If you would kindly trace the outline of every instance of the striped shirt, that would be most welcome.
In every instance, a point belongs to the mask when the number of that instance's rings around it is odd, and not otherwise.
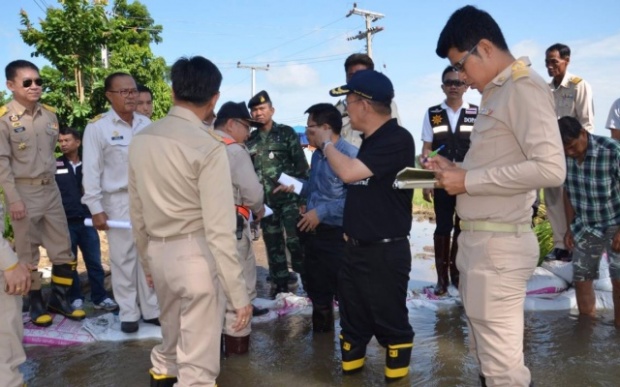
[[[588,143],[585,158],[580,165],[577,160],[567,157],[567,178],[565,182],[565,188],[575,213],[575,217],[570,227],[575,240],[581,239],[585,233],[589,232],[599,237],[603,238],[607,228],[611,226],[620,225],[620,142],[610,138],[588,134]]]

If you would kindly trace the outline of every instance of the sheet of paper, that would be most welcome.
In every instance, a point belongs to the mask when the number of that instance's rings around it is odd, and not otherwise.
[[[123,229],[131,229],[131,224],[129,221],[119,220],[110,220],[110,218],[107,222],[108,227],[112,228]],[[89,227],[93,227],[93,223],[91,218],[86,218],[84,221],[84,225]]]
[[[264,205],[265,209],[265,215],[264,213],[263,217],[271,216],[273,214],[273,210],[268,206],[266,204]]]
[[[294,192],[298,195],[300,194],[303,187],[303,183],[300,181],[291,176],[286,174],[287,173],[282,173],[278,180],[279,183],[283,185],[288,186],[293,185],[294,187]]]

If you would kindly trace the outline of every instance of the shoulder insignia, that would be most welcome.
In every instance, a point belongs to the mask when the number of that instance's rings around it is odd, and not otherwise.
[[[220,136],[221,140],[221,141],[227,145],[236,144],[236,141],[234,139],[227,137]]]
[[[216,133],[215,132],[213,129],[209,128],[208,130],[207,128],[207,133],[211,135],[213,138],[219,142],[225,143],[224,142],[224,141],[223,137],[222,137]]]
[[[103,117],[104,114],[100,114],[96,116],[89,120],[89,123],[93,123],[99,120]]]
[[[580,83],[583,79],[579,77],[575,76],[574,76],[570,78],[569,81],[570,82],[574,84],[576,84]]]
[[[0,107],[0,117],[4,116],[8,111],[8,109],[5,104],[5,106]]]
[[[56,113],[56,109],[53,107],[49,105],[45,104],[41,104],[41,105],[44,109],[49,111],[53,113]]]
[[[529,76],[530,71],[529,66],[526,65],[523,61],[517,60],[518,61],[514,62],[511,68],[511,77],[513,81],[515,81],[523,77],[525,77]]]

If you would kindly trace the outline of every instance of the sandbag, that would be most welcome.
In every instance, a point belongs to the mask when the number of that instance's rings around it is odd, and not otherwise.
[[[562,292],[568,288],[568,282],[542,267],[537,267],[532,276],[527,282],[526,295],[545,294],[550,294]]]

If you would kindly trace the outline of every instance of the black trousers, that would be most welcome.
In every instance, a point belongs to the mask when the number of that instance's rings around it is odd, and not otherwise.
[[[340,271],[338,283],[338,291],[341,333],[345,341],[365,346],[374,335],[382,346],[412,343],[414,333],[409,321],[406,303],[407,288],[411,266],[411,253],[408,238],[397,242],[362,246],[354,246],[349,242],[346,247],[345,261]]]
[[[450,195],[443,189],[434,189],[434,197],[433,201],[436,218],[436,226],[435,235],[442,236],[450,236],[454,227],[456,236],[460,231],[460,220],[456,212],[456,196]]]
[[[309,297],[315,305],[331,306],[336,295],[337,289],[338,274],[344,260],[345,250],[346,243],[343,238],[343,231],[342,227],[319,225],[314,232],[301,232],[299,233],[305,254],[305,275],[307,291]]]

